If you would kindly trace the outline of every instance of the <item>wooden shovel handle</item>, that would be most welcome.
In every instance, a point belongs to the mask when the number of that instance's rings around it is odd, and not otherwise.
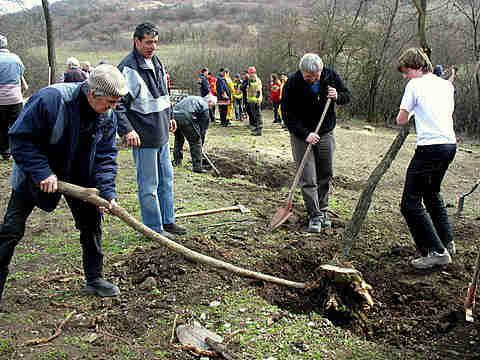
[[[189,217],[212,214],[217,213],[231,211],[240,211],[240,208],[237,206],[230,206],[232,207],[228,207],[213,209],[199,211],[187,213],[179,214],[175,216],[176,219],[180,218]]]
[[[302,174],[309,154],[313,146],[313,145],[309,143],[299,166],[296,172],[294,180],[289,192],[287,203],[291,203],[293,199],[294,191],[299,181]],[[328,98],[322,113],[320,120],[317,125],[314,131],[315,134],[318,134],[321,126],[322,125],[329,107],[333,99]]]

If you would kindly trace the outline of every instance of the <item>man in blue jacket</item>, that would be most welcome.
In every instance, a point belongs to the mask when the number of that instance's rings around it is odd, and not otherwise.
[[[335,105],[330,106],[318,134],[314,133],[328,98],[332,99],[333,103],[339,105],[347,104],[350,100],[350,93],[337,73],[333,70],[323,66],[323,62],[317,54],[306,53],[299,62],[299,70],[295,73],[290,75],[283,89],[281,104],[282,114],[290,134],[293,156],[298,167],[309,144],[313,145],[312,150],[309,155],[300,182],[303,196],[309,219],[308,231],[315,233],[321,232],[322,228],[327,228],[331,226],[328,214],[330,182],[333,176],[333,156],[335,148],[334,129],[336,125],[336,118]]]
[[[122,60],[118,67],[127,80],[129,91],[122,101],[117,112],[119,124],[118,132],[123,138],[127,145],[133,147],[133,156],[137,171],[138,194],[141,210],[142,220],[144,224],[153,230],[169,238],[173,238],[175,234],[185,234],[186,230],[174,223],[173,167],[170,159],[169,138],[169,130],[175,133],[176,123],[173,117],[168,89],[167,72],[164,66],[155,54],[158,41],[158,30],[154,24],[144,23],[137,26],[134,33],[134,50]]]
[[[128,91],[125,80],[118,69],[110,65],[102,65],[95,68],[87,82],[76,84],[58,84],[41,89],[30,98],[21,114],[9,131],[12,154],[15,162],[12,173],[12,191],[3,223],[0,227],[0,300],[15,247],[24,235],[26,221],[35,206],[47,211],[54,211],[61,197],[57,191],[58,179],[87,187],[96,187],[102,197],[110,202],[112,207],[115,203],[115,179],[117,171],[115,138],[116,134],[116,117],[111,109],[115,107],[121,96]],[[80,235],[86,284],[81,292],[103,296],[114,296],[119,294],[119,288],[102,278],[103,255],[101,245],[101,211],[109,211],[69,197],[66,197]]]

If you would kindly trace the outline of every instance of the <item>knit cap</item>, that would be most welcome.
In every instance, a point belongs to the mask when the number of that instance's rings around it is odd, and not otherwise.
[[[94,68],[89,77],[87,81],[90,88],[96,96],[111,96],[115,97],[120,96],[125,96],[128,92],[128,88],[127,83],[125,79],[119,70],[115,67],[109,64],[103,64]]]

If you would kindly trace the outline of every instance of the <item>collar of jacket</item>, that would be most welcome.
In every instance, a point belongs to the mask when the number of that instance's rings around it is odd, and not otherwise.
[[[134,46],[133,53],[133,54],[137,64],[137,66],[143,70],[151,70],[151,69],[147,64],[143,55],[139,53],[137,49]],[[152,63],[154,64],[155,70],[162,69],[162,65],[160,61],[156,55],[155,54],[152,58]]]

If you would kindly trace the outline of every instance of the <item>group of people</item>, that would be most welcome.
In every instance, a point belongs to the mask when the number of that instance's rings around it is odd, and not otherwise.
[[[199,96],[187,96],[172,107],[168,89],[167,70],[155,53],[158,45],[158,28],[152,23],[142,23],[136,27],[133,37],[133,50],[115,67],[106,63],[92,69],[87,79],[81,82],[61,83],[43,88],[31,96],[8,131],[11,153],[14,159],[11,181],[12,190],[0,232],[0,301],[15,247],[24,235],[26,221],[35,206],[52,212],[59,203],[58,180],[64,180],[81,186],[98,188],[101,197],[109,201],[109,207],[99,208],[66,196],[80,235],[86,283],[82,292],[102,296],[117,296],[120,288],[103,278],[103,265],[101,215],[116,205],[115,179],[117,174],[116,133],[131,147],[136,168],[139,204],[143,223],[155,231],[170,238],[187,233],[185,229],[175,224],[173,180],[173,167],[170,159],[169,132],[177,132],[180,127],[184,137],[196,137],[197,144],[192,162],[195,170],[203,170],[201,149],[215,97],[208,82],[208,69],[202,71],[200,86],[205,91]],[[455,250],[451,228],[440,192],[442,179],[455,154],[456,142],[452,121],[454,91],[452,83],[432,74],[433,68],[429,59],[421,49],[409,49],[400,56],[398,69],[408,80],[397,118],[398,125],[407,125],[413,113],[417,132],[417,149],[407,172],[401,209],[422,256],[411,263],[417,269],[450,263]],[[330,182],[333,175],[333,159],[335,148],[336,105],[348,104],[352,95],[336,71],[325,66],[317,54],[307,53],[300,60],[298,70],[290,75],[281,90],[281,114],[289,132],[293,157],[298,166],[309,144],[313,145],[300,181],[308,219],[308,231],[318,233],[332,225],[328,216]],[[18,58],[6,51],[6,38],[0,37],[0,62],[8,71],[0,71],[0,101],[20,99],[23,70]],[[246,91],[247,113],[252,114],[254,135],[261,134],[261,116],[262,86],[254,67],[249,67]],[[220,109],[222,124],[227,124],[228,107],[232,99],[226,77],[229,71],[222,69],[216,83],[216,96]],[[328,99],[332,101],[320,130],[315,130]],[[176,163],[181,162],[178,140]],[[0,102],[0,113],[6,108]]]

